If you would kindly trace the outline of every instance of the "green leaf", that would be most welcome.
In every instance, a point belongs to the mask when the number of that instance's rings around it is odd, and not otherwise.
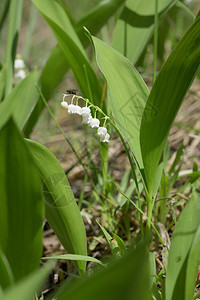
[[[67,300],[65,299],[76,300],[84,299],[91,300],[103,300],[101,299],[108,300],[113,299],[118,300],[125,299],[130,300],[128,299],[146,300],[150,299],[149,295],[148,268],[147,258],[147,254],[144,247],[140,247],[136,249],[130,249],[125,256],[112,262],[108,267],[97,271],[91,276],[82,280],[82,281],[75,284],[70,287],[64,285],[59,292],[58,296],[58,300]]]
[[[161,155],[163,147],[171,126],[174,120],[185,95],[193,80],[200,61],[200,41],[199,37],[200,25],[200,18],[198,18],[183,37],[169,57],[161,70],[153,86],[146,104],[142,119],[140,134],[140,138],[141,148],[145,171],[149,192],[152,193],[156,171]]]
[[[19,32],[20,28],[23,0],[17,0],[19,1],[11,0],[10,6],[9,9],[9,23],[8,36],[6,50],[5,65],[5,69],[1,72],[5,72],[5,93],[6,97],[11,91],[13,82],[13,67],[15,56],[16,51]]]
[[[45,204],[46,218],[67,252],[82,255],[87,255],[86,236],[84,225],[80,213],[69,184],[65,174],[57,159],[55,157],[47,148],[36,142],[28,140],[27,141],[28,146],[32,154],[44,185],[43,188],[43,192],[45,199]],[[78,261],[78,267],[81,273],[85,271],[85,262],[81,261]]]
[[[42,229],[44,210],[41,189],[41,184],[39,176],[31,155],[23,139],[17,129],[13,121],[9,120],[0,132],[0,166],[1,164],[0,173],[1,206],[0,215],[0,226],[3,230],[0,231],[0,247],[5,254],[12,270],[15,282],[26,276],[35,269],[39,267],[39,263],[42,251]]]
[[[124,4],[126,0],[109,0],[105,1],[106,0],[102,1],[98,4],[87,14],[79,21],[77,23],[75,27],[77,33],[78,33],[79,37],[83,44],[83,45],[87,45],[89,40],[86,38],[85,33],[83,29],[83,27],[85,27],[90,31],[92,35],[95,35],[103,26],[108,20],[116,11],[118,9]]]
[[[125,255],[127,251],[124,241],[117,235],[114,233],[112,233],[114,238],[116,241],[118,245],[120,252],[121,255]]]
[[[192,299],[190,298],[185,298],[186,292],[190,295],[191,289],[195,285],[194,277],[197,273],[198,261],[197,256],[199,256],[199,245],[196,244],[199,239],[200,211],[200,202],[199,197],[195,193],[182,212],[178,222],[175,228],[171,241],[171,247],[169,255],[167,271],[166,276],[166,300],[187,299]],[[191,276],[191,278],[188,282],[188,276]],[[190,255],[194,255],[194,262],[192,256]],[[192,274],[187,272],[192,271]]]
[[[65,59],[72,69],[81,89],[83,96],[87,98],[90,98],[93,103],[99,105],[101,97],[101,87],[99,82],[91,66],[84,49],[73,27],[63,9],[56,1],[42,0],[44,1],[36,0],[32,0],[34,4],[39,10],[45,19],[52,30],[65,56]]]
[[[14,300],[18,299],[23,300],[33,300],[35,296],[35,293],[40,290],[46,278],[53,268],[55,264],[51,262],[47,262],[40,270],[38,270],[32,273],[26,278],[14,285],[6,291],[1,299],[6,300]]]
[[[12,115],[14,118],[16,123],[20,129],[21,130],[23,129],[33,109],[34,108],[38,98],[38,93],[35,84],[38,80],[39,76],[39,73],[35,70],[34,70],[23,80],[17,85],[14,88],[10,94],[5,98],[0,107],[0,129],[10,117]]]
[[[106,239],[108,244],[111,251],[114,256],[119,257],[119,248],[118,244],[116,240],[113,240],[112,236],[108,233],[106,229],[96,220],[97,223],[101,229]]]
[[[58,84],[59,84],[70,67],[66,60],[65,56],[60,46],[56,45],[52,51],[50,55],[42,72],[41,81],[41,87],[42,93],[47,100],[52,96],[53,92]],[[109,0],[107,1],[103,1],[98,5],[79,21],[75,24],[75,29],[84,47],[88,45],[90,41],[83,30],[83,25],[84,25],[95,34],[100,30],[103,25],[107,22],[108,18],[112,16],[116,10],[120,7],[122,0]],[[40,98],[27,124],[26,129],[25,135],[29,136],[33,128],[36,123],[41,112],[44,107],[44,104],[41,98]]]
[[[80,255],[72,254],[62,254],[64,255],[59,255],[48,257],[44,257],[41,259],[57,259],[55,260],[61,259],[72,260],[77,261],[75,260],[83,261],[87,261],[85,262],[89,261],[97,263],[103,266],[105,265],[99,260],[93,257],[89,256]]]
[[[127,141],[141,169],[143,168],[143,163],[141,153],[139,135],[140,126],[143,113],[147,98],[149,93],[146,85],[137,71],[127,59],[118,52],[95,37],[92,37],[96,52],[98,66],[107,80],[110,104],[115,122],[119,130]]]
[[[186,278],[185,283],[186,281],[185,288],[185,299],[192,299],[194,294],[195,285],[197,278],[198,270],[200,255],[200,224],[199,226],[194,237],[193,241],[189,255],[188,260],[186,272]]]
[[[142,53],[153,32],[154,24],[155,1],[143,0],[141,4],[141,0],[128,0],[118,20],[113,37],[113,41],[112,46],[127,57],[134,65]],[[177,2],[174,0],[158,0],[158,12],[160,16],[166,12],[172,5]]]
[[[50,99],[56,87],[61,81],[69,68],[68,64],[66,62],[65,56],[58,44],[52,51],[43,69],[42,74],[40,80],[40,84],[42,89],[42,93],[48,101]],[[44,107],[44,104],[40,96],[38,100],[38,101],[28,120],[24,130],[25,134],[26,138],[27,137],[31,134],[32,130],[38,119]]]

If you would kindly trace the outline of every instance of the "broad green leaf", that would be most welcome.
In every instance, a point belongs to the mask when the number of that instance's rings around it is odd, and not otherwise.
[[[75,300],[85,299],[90,300],[103,300],[101,299],[108,300],[113,299],[118,300],[125,299],[130,300],[128,299],[146,300],[150,299],[149,285],[148,276],[148,264],[147,253],[143,247],[140,247],[136,249],[130,249],[124,257],[117,259],[113,262],[106,268],[96,271],[93,275],[88,278],[84,278],[81,282],[78,282],[70,287],[68,286],[63,286],[58,294],[58,300],[68,300],[66,299]]]
[[[187,299],[189,300],[193,298],[194,293],[195,285],[197,278],[199,264],[200,254],[200,224],[199,226],[194,237],[193,241],[189,255],[188,260],[186,272],[185,287],[185,299]]]
[[[118,20],[116,25],[112,43],[113,47],[127,57],[133,64],[137,61],[145,47],[151,36],[153,32],[154,24],[155,1],[143,0],[141,3],[141,0],[128,0]],[[177,2],[174,0],[158,0],[158,12],[160,16],[167,11],[172,5]]]
[[[47,100],[49,100],[58,84],[59,84],[70,67],[66,60],[65,56],[60,46],[56,45],[52,51],[48,59],[42,72],[41,81],[41,87],[42,93]],[[107,21],[109,17],[111,17],[120,6],[122,1],[123,0],[107,0],[101,2],[91,11],[89,11],[87,15],[77,22],[75,29],[84,47],[88,45],[90,41],[83,30],[83,24],[95,35]],[[41,112],[44,107],[44,103],[40,98],[30,118],[26,127],[25,135],[29,136],[33,128],[36,123]]]
[[[190,298],[185,298],[185,292],[191,292],[191,287],[194,287],[195,282],[193,281],[195,276],[193,272],[197,271],[198,262],[197,255],[197,251],[199,257],[199,243],[197,246],[196,242],[199,240],[200,210],[200,202],[199,197],[195,193],[182,212],[178,222],[173,233],[171,241],[171,247],[169,255],[167,271],[166,276],[166,300],[187,299],[192,299]],[[186,279],[188,280],[188,276],[192,277],[188,282]],[[193,273],[187,273],[190,269]],[[192,256],[190,255],[194,255],[194,262]]]
[[[11,115],[14,117],[16,123],[20,129],[22,131],[33,109],[34,108],[38,98],[38,93],[35,84],[38,80],[39,76],[39,74],[36,70],[31,72],[28,76],[17,85],[13,88],[12,92],[8,95],[0,105],[0,129],[4,124],[8,119],[9,119]]]
[[[41,269],[36,271],[32,273],[24,279],[19,282],[11,287],[7,290],[6,290],[1,299],[6,300],[18,300],[16,299],[25,300],[33,300],[35,296],[35,293],[39,291],[42,287],[46,278],[53,268],[55,264],[51,262],[49,262],[44,264],[44,265]]]
[[[6,288],[14,282],[14,280],[11,268],[10,269],[10,265],[5,255],[1,249],[0,250],[0,275],[1,273],[0,280],[0,288],[1,286],[4,290]]]
[[[8,261],[12,270],[15,282],[26,276],[35,269],[39,267],[40,258],[42,253],[42,229],[44,210],[41,189],[41,185],[40,178],[31,155],[23,139],[12,120],[9,120],[0,131],[0,179],[1,200],[0,221],[0,246]]]
[[[200,62],[200,41],[199,37],[200,27],[200,18],[198,18],[186,33],[169,57],[160,72],[153,86],[146,104],[142,119],[140,134],[140,138],[141,148],[145,171],[147,181],[148,189],[151,195],[153,189],[155,174],[162,152],[163,146],[167,137],[171,126],[175,118],[186,93],[192,82]]]
[[[127,59],[118,52],[95,37],[92,37],[96,52],[97,62],[99,67],[106,79],[108,88],[110,104],[115,122],[119,130],[127,141],[141,169],[143,169],[143,163],[141,154],[139,133],[141,121],[144,109],[149,92],[145,83],[137,71]]]
[[[116,11],[118,9],[127,1],[125,0],[104,0],[97,4],[94,9],[93,9],[87,14],[79,21],[77,23],[75,27],[81,41],[82,41],[83,45],[87,45],[89,40],[86,37],[83,27],[85,27],[90,31],[92,35],[94,35],[105,25],[108,20]]]
[[[46,218],[67,252],[73,254],[87,255],[86,240],[86,235],[84,225],[80,213],[64,171],[55,157],[47,148],[36,142],[28,140],[27,141],[28,146],[32,154],[44,185],[43,188],[43,194],[45,198],[45,204]],[[78,261],[78,267],[81,273],[85,271],[85,262],[81,261]]]
[[[67,62],[71,67],[78,82],[81,90],[84,97],[89,98],[95,104],[99,105],[101,97],[101,87],[99,82],[91,66],[84,49],[73,27],[63,9],[56,1],[44,0],[43,1],[37,0],[32,0],[34,4],[39,10],[45,19],[52,30],[65,56]]]
[[[85,262],[89,261],[97,263],[103,266],[105,265],[99,260],[93,257],[89,256],[80,255],[72,254],[62,254],[64,255],[59,255],[48,257],[43,257],[43,259],[48,259],[48,260],[52,259],[56,259],[56,260],[60,259],[64,260],[63,259],[70,260],[79,261],[77,260],[82,261],[87,261]]]
[[[5,95],[7,96],[10,92],[12,88],[13,80],[13,67],[15,56],[16,51],[19,32],[20,28],[23,0],[17,0],[19,1],[11,0],[10,6],[9,9],[9,23],[8,36],[6,49],[5,64],[5,69],[3,70],[5,73]]]

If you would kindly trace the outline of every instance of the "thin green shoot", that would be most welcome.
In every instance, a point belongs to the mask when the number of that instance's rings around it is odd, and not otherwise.
[[[145,213],[128,197],[117,187],[117,189],[119,192],[120,193],[131,203],[132,203],[133,206],[146,218],[151,225],[155,231],[161,243],[165,248],[166,246],[168,250],[169,250],[167,246],[164,243],[158,231],[155,226]]]

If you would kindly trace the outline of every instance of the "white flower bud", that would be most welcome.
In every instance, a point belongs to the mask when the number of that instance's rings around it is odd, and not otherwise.
[[[102,141],[100,137],[100,140],[102,142],[109,142],[110,138],[110,136],[107,132],[103,140]]]
[[[20,70],[15,74],[15,78],[24,79],[26,76],[26,74],[24,70]]]
[[[67,109],[68,107],[68,103],[66,101],[62,101],[61,104],[61,106]]]
[[[98,128],[100,123],[100,121],[96,118],[91,118],[90,122],[89,120],[89,125],[93,128]]]
[[[89,107],[82,107],[81,112],[81,114],[83,117],[88,116],[91,114],[91,111]]]
[[[107,132],[107,129],[104,127],[99,127],[97,131],[97,135],[104,138]]]
[[[70,114],[74,114],[74,110],[75,106],[74,104],[69,104],[68,107],[68,113]]]
[[[14,64],[14,68],[17,69],[23,69],[25,66],[24,61],[21,59],[15,59]]]
[[[81,107],[77,105],[75,105],[74,112],[76,114],[81,115]]]
[[[91,114],[89,115],[87,115],[83,116],[82,114],[82,124],[89,124],[89,123],[92,118]]]

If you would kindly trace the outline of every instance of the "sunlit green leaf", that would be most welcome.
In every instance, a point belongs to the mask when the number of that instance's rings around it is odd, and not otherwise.
[[[200,62],[200,41],[199,37],[200,25],[200,18],[198,18],[186,33],[169,57],[160,72],[155,82],[151,91],[143,114],[140,133],[140,138],[141,148],[144,165],[148,186],[149,192],[152,193],[156,171],[161,155],[164,143],[168,135],[171,126],[174,120],[185,95],[193,80]]]
[[[112,46],[124,55],[134,64],[137,60],[141,54],[150,38],[153,32],[154,24],[155,1],[143,0],[133,0],[128,0],[117,22],[114,33]],[[167,11],[176,1],[174,0],[158,0],[158,12],[160,16]]]
[[[90,98],[93,103],[99,104],[101,97],[101,87],[99,81],[96,76],[90,64],[89,60],[83,47],[73,27],[63,9],[56,1],[42,0],[44,1],[36,0],[32,0],[34,4],[39,10],[51,28],[65,56],[66,61],[72,69],[80,87],[83,97]]]
[[[143,162],[141,154],[139,133],[141,121],[144,109],[149,92],[145,83],[137,71],[127,59],[118,52],[95,37],[92,38],[94,44],[97,58],[97,62],[99,67],[107,81],[110,104],[115,122],[121,133],[127,141],[141,169],[143,169]]]
[[[36,142],[27,140],[28,146],[33,156],[43,182],[43,194],[45,198],[45,208],[46,218],[61,242],[67,252],[73,254],[87,255],[86,236],[84,225],[80,213],[64,171],[55,157],[47,148]],[[85,262],[81,261],[78,261],[78,267],[81,272],[85,272]]]

